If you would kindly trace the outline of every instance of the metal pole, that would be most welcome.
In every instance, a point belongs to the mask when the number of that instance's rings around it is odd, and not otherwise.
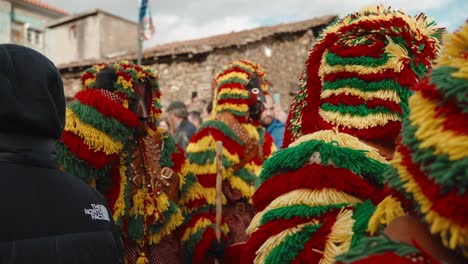
[[[143,40],[142,36],[143,24],[143,19],[140,18],[140,14],[141,2],[143,0],[138,0],[138,26],[137,39],[138,43],[137,56],[137,64],[140,65],[141,65],[142,57],[142,52]]]

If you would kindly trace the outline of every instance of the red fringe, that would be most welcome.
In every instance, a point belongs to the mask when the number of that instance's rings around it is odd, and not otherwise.
[[[414,37],[412,36],[413,32],[408,32],[408,30],[401,30],[398,32],[387,30],[384,34],[390,37],[400,37],[407,43],[411,50],[413,56],[413,60],[415,64],[423,63],[427,68],[431,67],[430,63],[436,56],[436,41],[428,39],[428,36],[422,35],[419,41]],[[399,28],[406,29],[410,28],[403,18],[393,17],[389,20],[363,21],[353,24],[341,27],[336,34],[345,34],[348,32],[364,32],[362,31],[375,32],[375,28],[386,28],[384,29]],[[418,50],[422,43],[424,44],[422,50]]]
[[[401,72],[396,75],[394,69],[387,69],[383,71],[378,73],[368,74],[360,74],[356,72],[349,72],[345,71],[333,73],[328,75],[324,76],[324,82],[333,82],[342,79],[357,78],[364,81],[369,82],[375,82],[379,81],[388,80],[398,81],[402,88],[407,87],[413,87],[416,83],[417,77],[411,69],[412,68],[405,67],[402,72]]]
[[[189,208],[197,208],[201,207],[207,203],[206,199],[203,197],[200,198],[188,201],[186,205]]]
[[[386,45],[384,41],[380,41],[369,45],[367,44],[356,46],[346,46],[340,43],[338,43],[329,47],[329,51],[341,57],[351,57],[351,58],[359,56],[364,56],[376,58],[380,58],[384,52],[384,49]]]
[[[112,155],[108,155],[102,151],[98,151],[90,149],[84,142],[80,137],[73,133],[65,130],[62,134],[62,140],[63,142],[71,152],[75,154],[77,158],[83,160],[92,167],[99,169],[101,169],[106,165],[116,159],[117,155],[113,154]]]
[[[81,84],[84,85],[85,85],[86,80],[92,78],[96,77],[95,76],[93,73],[89,72],[86,72],[81,76],[80,81],[81,79]]]
[[[358,138],[363,139],[375,141],[379,141],[385,143],[393,143],[398,136],[400,132],[402,126],[400,121],[388,121],[387,125],[381,126],[377,126],[364,129],[338,127],[338,131],[344,133],[352,135]],[[317,127],[323,130],[332,129],[336,127],[322,119],[318,119],[316,122]]]
[[[249,77],[251,74],[251,73],[243,69],[238,66],[236,66],[232,67],[232,68],[225,71],[219,74],[216,79],[218,79],[230,73],[236,72],[237,73],[243,73],[248,75]]]
[[[314,233],[313,233],[308,242],[304,244],[304,248],[297,256],[293,263],[318,263],[323,258],[323,254],[316,251],[319,251],[323,252],[325,248],[325,244],[327,240],[328,236],[331,232],[332,228],[336,221],[338,214],[340,210],[336,209],[326,214],[326,217],[323,218],[322,226]]]
[[[204,187],[210,187],[215,188],[216,184],[216,174],[201,174],[197,175],[198,180],[201,186],[202,185]]]
[[[265,131],[264,135],[264,139],[263,150],[263,156],[265,157],[269,157],[272,153],[272,146],[274,145],[274,141],[272,137],[269,133]]]
[[[209,127],[205,127],[199,131],[192,137],[190,142],[196,144],[199,140],[208,135],[212,136],[213,137],[215,141],[222,141],[225,148],[229,150],[230,153],[234,155],[237,154],[241,159],[244,155],[244,148],[238,142],[231,138],[227,136],[226,136],[224,132],[215,128]]]
[[[217,102],[218,105],[228,104],[239,105],[237,106],[245,105],[249,105],[249,103],[247,99],[237,98],[231,98],[227,99],[219,99]]]
[[[370,109],[374,109],[379,106],[384,107],[393,112],[402,115],[402,111],[400,105],[391,101],[381,99],[377,98],[371,99],[366,101],[365,99],[358,97],[350,95],[333,95],[321,100],[323,105],[323,103],[329,103],[335,105],[339,105],[340,103],[346,105],[356,106],[363,105]]]
[[[79,100],[82,104],[90,106],[94,108],[102,114],[107,117],[114,117],[115,119],[129,127],[134,128],[138,126],[139,122],[137,115],[131,111],[123,107],[123,106],[101,94],[100,90],[90,89],[86,89],[75,94],[75,98]]]
[[[302,110],[301,117],[301,135],[309,134],[319,130],[314,122],[320,118],[318,111],[320,104],[320,94],[322,90],[321,78],[318,75],[321,59],[324,52],[339,38],[337,34],[331,33],[325,38],[317,44],[309,55],[307,62],[307,67],[306,71],[307,75],[307,88],[306,107]],[[296,139],[291,137],[291,133],[286,133],[283,142],[283,146],[287,146]]]
[[[468,119],[468,114],[464,113],[457,105],[456,99],[452,99],[442,105],[440,105],[435,109],[437,118],[441,116],[445,118],[443,125],[444,130],[452,130],[455,134],[463,135],[467,133],[468,129],[468,122],[464,121]],[[436,86],[430,82],[430,78],[424,78],[415,88],[416,91],[420,91],[425,98],[430,100],[434,102],[441,102],[443,95],[438,91]]]
[[[419,165],[413,163],[410,150],[405,145],[399,145],[398,150],[402,156],[402,161],[401,165],[405,167],[411,175],[411,176],[417,183],[425,197],[429,199],[432,203],[431,210],[443,217],[450,219],[455,223],[459,225],[463,228],[467,227],[468,221],[466,217],[468,214],[468,193],[458,195],[456,188],[453,188],[448,191],[442,191],[441,186],[434,181],[428,178],[421,170]]]
[[[279,196],[297,189],[301,189],[305,188],[313,190],[319,190],[325,188],[331,188],[342,191],[363,200],[370,199],[377,205],[382,199],[382,189],[372,185],[348,169],[342,168],[336,168],[332,166],[324,166],[317,164],[311,164],[302,167],[294,171],[279,175],[274,176],[264,182],[256,191],[252,198],[254,206],[257,212],[261,211],[272,201]]]
[[[183,165],[186,159],[186,157],[183,149],[179,147],[176,143],[175,147],[176,145],[177,150],[172,153],[171,156],[171,160],[173,163],[173,164],[172,168],[175,173],[180,173]]]
[[[216,237],[215,232],[212,228],[207,228],[204,232],[202,238],[200,242],[196,244],[192,261],[192,263],[214,263],[214,258],[208,254],[208,251],[213,243],[216,241]]]
[[[259,227],[250,237],[245,246],[241,260],[241,264],[248,264],[253,263],[256,256],[256,252],[265,241],[269,238],[277,234],[286,229],[291,228],[304,223],[312,221],[314,219],[321,219],[316,217],[310,218],[306,218],[294,217],[290,219],[280,219],[273,221],[267,222]]]

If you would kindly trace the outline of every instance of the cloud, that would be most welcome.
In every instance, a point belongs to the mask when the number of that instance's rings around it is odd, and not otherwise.
[[[193,19],[186,17],[185,18],[175,15],[160,15],[153,17],[156,28],[156,33],[153,38],[145,44],[145,47],[150,47],[157,43],[164,43],[176,40],[186,40],[200,38],[232,31],[241,31],[241,30],[254,28],[260,26],[260,24],[253,21],[248,17],[236,16],[227,16],[213,19],[202,25],[197,25]]]
[[[426,12],[440,23],[452,29],[459,26],[466,18],[467,0],[426,0],[422,1],[402,0],[361,0],[357,1],[345,0],[216,0],[150,0],[156,29],[156,34],[153,39],[145,43],[146,47],[167,42],[197,38],[247,29],[259,26],[293,22],[319,16],[334,14],[342,16],[356,11],[367,6],[381,4],[397,9],[402,9],[410,14],[415,15],[421,12]],[[137,1],[121,0],[82,0],[78,1],[60,0],[46,0],[48,3],[75,13],[85,11],[94,8],[98,8],[134,21],[137,19],[138,5]]]

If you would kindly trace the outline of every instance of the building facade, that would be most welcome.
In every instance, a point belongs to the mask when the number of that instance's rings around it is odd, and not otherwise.
[[[334,20],[335,16],[326,16],[293,23],[264,27],[205,38],[164,44],[145,50],[142,57],[142,64],[152,67],[159,74],[159,82],[162,92],[162,103],[164,107],[174,100],[188,101],[195,92],[199,98],[210,99],[212,95],[212,80],[225,64],[240,59],[250,59],[261,64],[267,72],[267,77],[271,84],[271,93],[278,104],[288,107],[293,94],[297,88],[298,79],[309,52],[321,30]],[[78,61],[59,65],[65,85],[66,96],[70,97],[80,89],[80,76],[87,67],[102,62],[110,62],[127,59],[135,62],[137,53],[133,53],[114,58],[90,61]]]
[[[111,58],[132,52],[137,50],[137,33],[138,26],[136,23],[103,11],[98,9],[94,9],[86,12],[62,18],[47,25],[47,32],[50,43],[46,52],[55,64],[63,64],[78,61],[105,59]]]
[[[31,47],[42,53],[46,53],[48,42],[46,34],[46,24],[50,22],[65,16],[69,14],[65,11],[61,10],[38,0],[0,0],[0,43],[13,43]]]

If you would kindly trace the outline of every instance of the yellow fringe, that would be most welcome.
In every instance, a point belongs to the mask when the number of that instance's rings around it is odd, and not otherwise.
[[[367,157],[378,161],[385,164],[389,164],[387,160],[379,154],[378,150],[362,142],[356,137],[344,133],[336,132],[332,130],[322,130],[314,133],[302,136],[289,145],[289,147],[294,147],[299,145],[304,142],[312,140],[322,140],[328,143],[333,142],[337,142],[339,147],[344,148],[344,147],[349,148],[355,150],[361,150],[366,151],[365,154]]]
[[[354,205],[363,201],[355,197],[344,192],[333,189],[328,188],[324,188],[320,190],[299,189],[289,192],[278,197],[274,200],[262,211],[257,213],[253,218],[249,226],[245,232],[249,235],[256,231],[259,226],[260,226],[260,222],[266,212],[279,208],[283,207],[287,207],[295,205],[305,205],[313,207],[316,206],[323,206],[333,204],[337,204],[346,203]]]
[[[337,126],[341,126],[347,128],[351,128],[364,129],[378,126],[382,126],[386,125],[390,121],[401,121],[397,114],[391,113],[373,113],[366,116],[355,116],[348,114],[343,114],[336,112],[330,111],[326,111],[322,109],[319,109],[319,113],[322,118],[327,121]]]
[[[195,225],[195,226],[186,229],[181,239],[181,241],[186,241],[192,236],[202,229],[206,228],[211,225],[214,224],[212,221],[206,218],[201,218],[203,219],[199,219]],[[222,224],[221,227],[222,232],[227,233],[229,232],[229,228],[227,224]]]
[[[409,193],[411,193],[415,201],[417,202],[424,217],[425,222],[430,226],[430,232],[433,234],[440,234],[443,244],[452,250],[459,246],[465,250],[468,248],[468,228],[463,228],[448,218],[441,216],[436,212],[431,210],[432,208],[432,202],[425,196],[420,187],[415,181],[407,168],[401,165],[402,157],[400,153],[396,152],[392,162],[397,170],[403,184],[404,189]]]
[[[132,208],[129,211],[130,216],[145,215],[144,205],[144,201],[146,193],[144,189],[143,191],[143,188],[137,190],[136,194],[134,194],[132,198],[133,204]]]
[[[367,91],[365,92],[355,88],[351,87],[345,87],[335,90],[323,90],[320,96],[322,99],[327,98],[333,95],[350,95],[354,96],[359,97],[365,100],[380,99],[393,102],[399,104],[401,101],[399,95],[395,91],[387,89],[376,91]]]
[[[346,209],[342,209],[338,215],[336,221],[332,227],[331,232],[328,234],[326,243],[324,248],[323,257],[319,262],[319,264],[330,264],[335,263],[335,258],[339,255],[344,253],[348,251],[350,247],[353,235],[354,235],[353,228],[355,221],[352,217],[353,215],[353,210]]]
[[[198,175],[205,174],[213,174],[217,173],[216,160],[214,159],[212,163],[208,163],[201,165],[189,162],[187,165],[186,170],[193,173]]]
[[[446,34],[444,37],[444,53],[439,58],[435,67],[447,66],[451,67],[459,69],[451,75],[456,78],[468,79],[468,59],[462,55],[468,50],[468,21],[463,26],[453,34]]]
[[[396,58],[395,66],[395,70],[396,72],[400,72],[403,70],[404,66],[404,62],[411,59],[408,55],[408,51],[405,48],[398,44],[394,43],[392,39],[391,38],[387,36],[388,45],[385,48],[385,52],[393,58]]]
[[[222,82],[233,78],[236,78],[247,81],[249,77],[248,74],[241,72],[231,72],[222,76],[216,80],[218,84]]]
[[[111,154],[120,153],[123,147],[122,143],[110,137],[106,134],[88,124],[82,122],[79,118],[71,109],[67,108],[66,111],[66,122],[64,130],[71,132],[77,135],[82,138],[85,144],[89,146],[92,150],[102,151],[107,154]]]
[[[257,128],[253,125],[249,123],[243,123],[242,125],[245,129],[250,137],[256,139],[254,140],[259,140],[260,138]]]
[[[387,196],[383,201],[378,204],[376,210],[372,216],[369,221],[367,230],[370,235],[376,235],[377,232],[382,225],[385,226],[395,219],[401,216],[406,215],[399,201],[391,196]]]
[[[166,236],[170,234],[178,227],[183,223],[183,219],[182,212],[178,209],[177,208],[177,213],[171,216],[169,220],[165,222],[163,227],[162,228],[158,233],[150,235],[149,238],[149,243],[152,244],[157,244]]]
[[[133,91],[131,92],[135,91],[133,89],[133,85],[131,80],[129,81],[125,80],[122,76],[118,76],[116,83],[120,84],[124,87],[123,88]]]
[[[326,50],[323,55],[321,60],[321,64],[319,68],[319,75],[321,78],[322,85],[324,82],[324,76],[335,73],[344,71],[349,72],[354,72],[360,74],[378,74],[386,70],[392,70],[396,72],[401,71],[402,64],[398,57],[390,57],[386,63],[382,65],[378,66],[374,66],[368,67],[370,66],[356,65],[340,65],[330,66],[326,61],[326,55],[329,53]]]
[[[220,112],[224,110],[231,110],[243,113],[247,113],[248,111],[248,106],[245,104],[238,104],[224,103],[222,104],[218,104],[216,110],[216,111]]]
[[[232,96],[233,95],[238,95],[246,97],[248,97],[248,91],[244,89],[234,88],[224,88],[218,93],[218,97],[220,97],[225,94]]]
[[[216,148],[216,142],[214,138],[210,135],[207,135],[195,142],[190,143],[187,147],[186,150],[187,153],[196,153],[205,152],[209,150],[213,150],[213,152]],[[223,147],[223,156],[229,161],[235,164],[240,162],[239,157],[238,155],[234,153],[230,153],[228,149]]]
[[[468,156],[468,135],[460,135],[448,130],[443,129],[444,116],[437,117],[435,111],[437,103],[424,98],[420,92],[416,92],[409,100],[409,105],[411,109],[410,119],[415,126],[417,126],[417,130],[415,136],[421,143],[418,147],[422,149],[434,147],[434,154],[446,154],[451,161],[462,159]]]
[[[252,186],[246,183],[245,181],[238,177],[234,175],[231,176],[227,178],[229,182],[232,187],[233,188],[237,190],[241,193],[243,197],[247,198],[249,201],[253,194],[254,194],[255,190],[254,186]]]
[[[125,191],[127,183],[127,179],[126,174],[127,168],[124,164],[126,159],[127,154],[123,153],[120,155],[119,162],[120,166],[119,167],[120,183],[119,190],[119,194],[117,199],[114,205],[114,213],[113,217],[115,222],[119,217],[124,216],[126,208],[124,198],[125,200]]]
[[[149,264],[149,261],[145,254],[146,253],[141,253],[139,257],[138,258],[135,263],[138,264]]]
[[[317,225],[319,222],[316,220],[311,221],[311,222],[298,225],[294,227],[286,229],[283,231],[267,239],[257,251],[254,261],[255,264],[263,264],[271,253],[273,249],[280,245],[287,237],[303,230],[304,227],[309,226]]]

